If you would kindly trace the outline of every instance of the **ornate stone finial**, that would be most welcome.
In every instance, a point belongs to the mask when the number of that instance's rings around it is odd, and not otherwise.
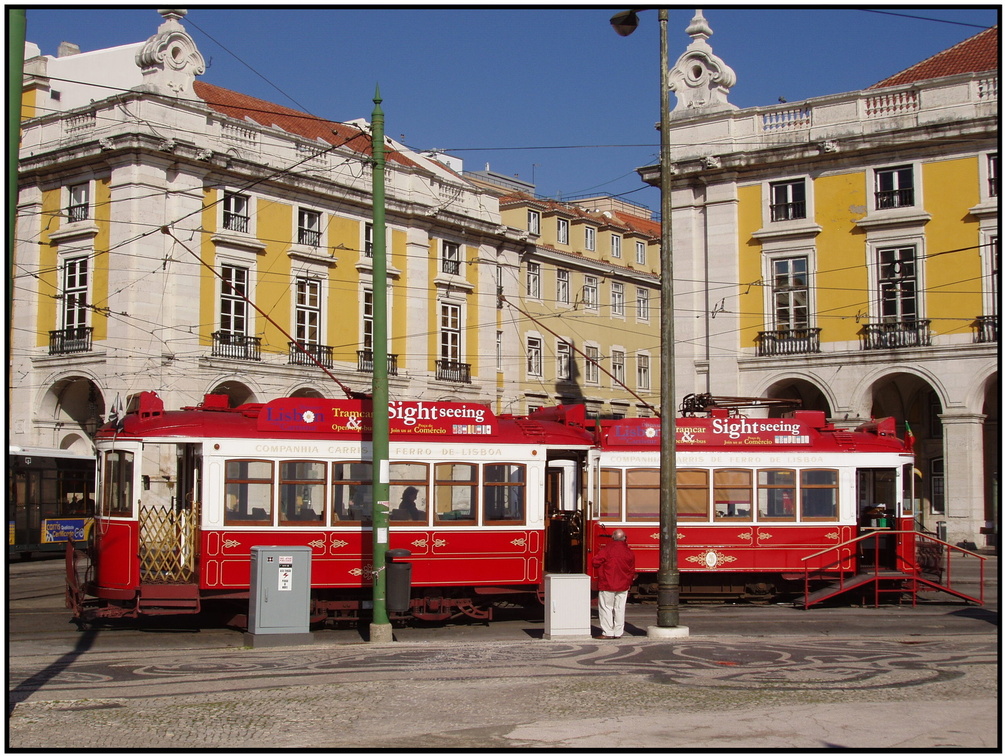
[[[155,93],[183,97],[195,97],[192,85],[196,76],[205,73],[205,62],[194,41],[186,32],[180,21],[188,12],[182,9],[159,9],[159,13],[164,19],[156,34],[148,39],[136,56],[136,64],[142,69],[143,83],[138,89]]]
[[[681,111],[680,115],[687,115],[701,111],[736,109],[735,105],[728,103],[727,98],[729,90],[736,82],[735,73],[715,54],[707,41],[712,32],[701,10],[697,10],[686,31],[693,41],[669,73],[669,88],[678,96],[674,112]]]

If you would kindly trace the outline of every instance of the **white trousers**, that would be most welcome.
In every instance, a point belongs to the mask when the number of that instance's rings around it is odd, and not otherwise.
[[[602,632],[606,636],[619,637],[623,635],[625,620],[625,609],[628,591],[617,592],[607,591],[600,591],[598,595],[598,614]]]

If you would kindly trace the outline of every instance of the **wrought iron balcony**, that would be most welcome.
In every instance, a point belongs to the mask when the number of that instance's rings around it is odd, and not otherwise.
[[[794,202],[775,204],[770,205],[771,221],[776,222],[806,218],[806,205],[805,201]]]
[[[320,231],[303,228],[298,228],[298,242],[299,244],[316,248],[320,246],[321,238],[321,233]]]
[[[862,346],[864,350],[893,349],[931,346],[930,320],[926,319],[911,320],[870,324],[865,325],[860,332],[862,339]]]
[[[301,342],[288,342],[289,352],[288,364],[303,365],[315,365],[319,364],[325,368],[333,368],[333,347],[325,345]]]
[[[471,383],[470,368],[470,364],[457,362],[448,360],[436,360],[436,379],[439,380],[463,383]]]
[[[212,332],[213,342],[212,356],[248,360],[261,361],[261,356],[260,348],[261,338],[224,331]]]
[[[998,342],[998,319],[996,315],[991,316],[978,316],[971,325],[975,329],[974,338],[974,343],[991,343]]]
[[[903,189],[888,190],[876,191],[875,196],[877,209],[885,209],[903,207],[909,207],[914,205],[914,192],[913,188],[905,188]]]
[[[820,349],[819,337],[821,328],[794,328],[759,332],[756,339],[758,356],[772,356],[798,354],[819,353]]]
[[[373,352],[370,350],[357,350],[357,372],[372,373],[374,368],[373,361]],[[397,364],[397,355],[393,354],[387,354],[387,369],[389,375],[398,375]]]
[[[223,225],[224,229],[243,233],[247,233],[249,228],[249,216],[225,210],[223,214]]]
[[[92,347],[93,327],[79,326],[49,331],[49,355],[68,354],[91,352]]]

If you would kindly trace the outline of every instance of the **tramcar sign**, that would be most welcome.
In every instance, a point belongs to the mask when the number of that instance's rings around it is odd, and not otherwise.
[[[712,418],[679,418],[676,422],[677,443],[686,446],[749,446],[790,445],[805,446],[811,443],[810,429],[802,421],[786,418],[753,419],[742,417],[716,417]],[[647,418],[623,420],[610,425],[606,442],[611,446],[659,446],[661,437],[660,420]]]
[[[367,434],[372,432],[373,407],[371,402],[360,400],[329,400],[287,397],[274,400],[265,405],[258,417],[258,430],[267,431]],[[454,402],[392,401],[387,406],[390,433],[424,435],[494,435],[496,431],[496,418],[490,409],[484,405]]]

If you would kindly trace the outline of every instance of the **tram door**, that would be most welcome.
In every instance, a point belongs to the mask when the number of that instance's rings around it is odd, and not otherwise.
[[[552,459],[548,462],[545,482],[546,532],[545,571],[549,573],[576,574],[583,572],[583,554],[584,548],[582,511],[579,502],[579,466],[575,460],[563,459]]]
[[[878,559],[881,567],[895,570],[897,562],[897,538],[891,533],[882,532],[898,530],[898,519],[901,515],[901,504],[898,483],[898,469],[880,468],[878,469],[859,469],[857,475],[858,519],[862,534],[875,533],[876,537],[867,539],[861,542],[862,558],[868,564],[872,564],[877,557],[874,550],[879,549]]]

